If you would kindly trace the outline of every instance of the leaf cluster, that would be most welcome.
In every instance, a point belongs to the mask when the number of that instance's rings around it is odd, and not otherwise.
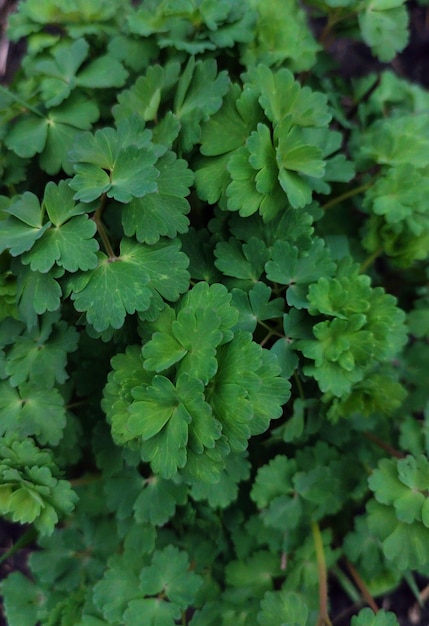
[[[29,558],[30,578],[14,571],[1,585],[9,626],[177,626],[259,626],[328,624],[330,582],[334,577],[357,603],[362,589],[374,608],[378,595],[394,589],[404,578],[416,589],[413,572],[428,577],[429,465],[427,364],[429,356],[428,241],[428,92],[388,71],[355,80],[340,78],[329,50],[335,36],[359,36],[384,63],[407,45],[407,18],[405,2],[341,0],[306,1],[249,0],[109,1],[23,0],[10,20],[10,39],[26,38],[27,50],[8,87],[0,86],[0,515],[26,526],[38,545]],[[351,619],[354,626],[396,626],[394,614],[364,608]],[[317,39],[311,20],[325,24]]]

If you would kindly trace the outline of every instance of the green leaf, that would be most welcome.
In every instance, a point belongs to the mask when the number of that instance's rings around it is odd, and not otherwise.
[[[251,2],[257,12],[257,18],[252,39],[246,47],[242,49],[242,62],[247,67],[262,65],[269,67],[277,67],[285,65],[294,72],[301,72],[311,70],[316,62],[316,54],[320,48],[308,24],[308,15],[296,0],[286,0],[281,3],[275,2]]]
[[[147,626],[175,626],[181,615],[180,607],[173,603],[168,603],[161,599],[155,598],[139,599],[131,600],[123,616],[129,626],[139,626],[141,623],[141,618],[144,614]]]
[[[294,78],[290,70],[283,68],[275,72],[265,65],[251,68],[246,76],[246,80],[257,89],[260,95],[259,101],[269,120],[276,125],[287,118],[291,120],[292,125],[325,127],[329,122],[331,117],[328,111],[326,95],[313,91],[308,87],[302,87]]]
[[[152,65],[148,67],[145,76],[140,76],[131,88],[123,91],[118,94],[118,104],[113,107],[113,115],[117,121],[130,116],[136,113],[142,116],[145,121],[152,120],[157,118],[160,105],[164,95],[170,91],[172,87],[176,85],[180,74],[180,65],[176,62],[168,62],[164,67],[157,65]]]
[[[275,242],[271,250],[271,259],[265,265],[267,276],[270,280],[288,286],[286,297],[288,304],[297,308],[308,308],[306,296],[310,285],[322,276],[331,276],[335,269],[335,264],[322,239],[314,238],[308,250],[299,250],[297,246],[281,240]]]
[[[4,601],[5,612],[9,626],[35,626],[39,619],[45,612],[46,595],[40,588],[20,572],[12,572],[2,583],[1,590]]]
[[[176,604],[182,609],[186,609],[195,599],[196,594],[202,582],[200,576],[189,570],[189,561],[186,553],[180,551],[172,545],[169,545],[162,550],[155,552],[152,559],[152,564],[148,567],[143,568],[140,575],[140,590],[146,595],[157,595],[163,592],[171,602]]]
[[[273,588],[273,578],[280,574],[279,562],[276,558],[274,554],[268,551],[257,551],[249,558],[244,561],[230,561],[226,568],[226,580],[227,584],[233,587],[250,589],[254,596],[259,597],[265,592]]]
[[[201,142],[201,153],[208,157],[230,153],[243,146],[247,138],[262,119],[263,115],[257,101],[257,96],[253,90],[248,88],[242,91],[238,84],[232,84],[224,99],[222,106],[202,127]]]
[[[42,388],[52,388],[56,382],[63,383],[69,377],[66,371],[67,359],[67,353],[77,350],[78,336],[77,331],[72,327],[68,327],[65,322],[53,322],[47,314],[40,320],[40,325],[24,336],[17,337],[8,354],[6,369],[11,385],[17,386],[26,381],[30,382]]]
[[[95,134],[85,133],[72,152],[71,157],[75,163],[74,167],[76,174],[70,183],[70,187],[77,192],[73,198],[87,203],[99,197],[104,193],[122,203],[127,203],[134,197],[141,197],[157,190],[156,180],[160,173],[154,166],[158,156],[154,150],[151,141],[151,134],[138,119],[135,117],[119,122],[117,130],[107,127],[97,130]]]
[[[73,144],[78,138],[80,134],[78,130],[90,128],[93,122],[97,121],[99,114],[98,107],[94,102],[80,94],[72,95],[69,99],[57,107],[50,109],[46,117],[36,117],[32,115],[18,120],[8,134],[5,141],[7,146],[19,156],[23,158],[29,158],[40,152],[40,167],[49,174],[57,174],[62,167],[68,174],[72,172],[69,160],[69,152]]]
[[[43,117],[39,117],[31,116],[18,121],[7,135],[5,142],[8,148],[13,151],[22,158],[30,158],[37,154],[42,152],[45,146],[48,134],[48,121]]]
[[[190,210],[189,203],[186,199],[193,180],[192,172],[188,169],[186,161],[181,159],[177,160],[174,152],[169,152],[156,163],[159,174],[156,191],[146,194],[141,198],[133,198],[124,208],[122,212],[122,222],[125,234],[129,236],[135,235],[138,241],[154,245],[163,235],[173,239],[179,233],[188,232],[189,220],[185,216]]]
[[[284,591],[276,591],[278,592],[267,591],[261,603],[261,610],[258,614],[257,618],[260,626],[307,626],[309,617],[308,607],[302,598],[296,593]]]
[[[325,169],[325,162],[322,158],[322,150],[317,146],[306,143],[306,138],[299,126],[291,126],[291,117],[287,116],[275,129],[274,138],[277,144],[276,153],[276,158],[279,171],[279,181],[291,204],[295,208],[300,208],[310,203],[312,198],[312,188],[303,176],[314,177],[318,179],[323,177]]]
[[[408,15],[403,0],[387,3],[382,0],[373,0],[365,3],[365,10],[358,12],[359,23],[364,41],[371,47],[380,61],[387,62],[391,61],[397,53],[402,51],[407,46],[409,35],[408,28]]]
[[[370,500],[367,505],[368,521],[369,530],[379,539],[385,557],[400,571],[417,569],[424,567],[429,557],[429,529],[421,523],[415,522],[411,524],[399,521],[393,507],[381,504],[374,500]]]
[[[98,261],[96,254],[98,244],[94,237],[96,230],[96,224],[85,215],[81,215],[84,211],[83,205],[75,205],[73,198],[73,193],[66,181],[60,181],[58,186],[51,182],[45,187],[44,206],[51,221],[48,229],[44,231],[40,241],[36,241],[31,250],[22,256],[23,263],[30,264],[31,270],[46,273],[56,264],[68,271],[75,272],[79,269],[83,270],[94,269]]]
[[[187,498],[187,490],[186,485],[170,480],[165,480],[156,476],[151,476],[144,482],[144,488],[136,500],[134,506],[135,517],[138,522],[143,523],[147,522],[152,525],[163,526],[174,514],[178,505],[185,505]]]
[[[394,613],[381,610],[375,613],[369,608],[365,608],[360,610],[357,616],[353,616],[351,622],[351,626],[400,626],[397,617]]]
[[[7,249],[12,256],[18,256],[31,249],[35,242],[43,235],[50,225],[49,223],[43,224],[43,212],[40,206],[37,196],[30,192],[25,192],[24,194],[15,198],[6,210],[10,217],[2,221],[0,235],[0,253]]]
[[[423,506],[427,507],[426,502],[426,486],[429,479],[429,462],[422,454],[417,457],[408,456],[396,462],[388,459],[382,459],[379,463],[378,467],[368,479],[369,488],[373,491],[378,502],[388,505],[393,505],[399,520],[410,524],[415,521],[426,522],[422,517]]]
[[[229,85],[229,77],[225,71],[217,73],[217,65],[214,59],[196,60],[191,56],[183,71],[177,87],[174,103],[174,112],[181,124],[181,132],[180,139],[183,151],[188,151],[200,140],[201,130],[201,123],[208,120],[210,116],[217,112],[222,104],[222,97],[227,93]]]
[[[97,58],[84,67],[78,74],[76,78],[76,85],[80,87],[89,88],[101,88],[122,87],[125,83],[128,76],[128,72],[124,68],[121,62],[109,55],[105,55]]]
[[[37,321],[37,315],[43,314],[47,311],[55,311],[59,308],[62,291],[60,286],[53,276],[37,272],[33,272],[29,269],[23,268],[18,275],[17,282],[17,289],[18,307],[21,318],[26,324],[29,329],[33,328]]]
[[[241,217],[247,217],[259,211],[265,221],[269,221],[275,217],[284,204],[284,193],[278,185],[269,193],[265,194],[258,192],[256,181],[257,173],[250,163],[250,153],[247,147],[242,147],[229,157],[227,169],[233,181],[226,187],[227,205],[228,210],[233,211],[238,211]]]
[[[282,413],[281,405],[286,402],[289,396],[289,383],[277,376],[279,369],[277,362],[270,362],[270,354],[253,341],[250,334],[239,331],[231,342],[218,348],[218,371],[211,384],[209,392],[209,402],[213,407],[214,415],[222,425],[222,431],[233,451],[243,451],[247,446],[247,441],[254,429],[258,434],[267,428],[270,419],[274,419]],[[269,397],[269,404],[264,406]],[[266,411],[270,414],[268,421]]]
[[[48,450],[39,450],[31,439],[27,438],[20,441],[13,437],[4,439],[0,435],[0,512],[13,521],[23,523],[33,523],[36,529],[43,535],[51,534],[60,516],[70,514],[77,500],[77,496],[67,481],[58,479],[59,470],[54,460],[52,452]],[[47,416],[53,420],[53,415]]]
[[[233,303],[239,311],[240,315],[237,325],[237,329],[253,332],[258,324],[264,320],[283,318],[284,301],[280,297],[270,301],[272,292],[269,286],[262,282],[257,282],[248,294],[239,289],[232,289]]]
[[[140,597],[138,586],[139,582],[138,575],[142,565],[143,559],[142,551],[138,554],[140,562],[136,563],[136,558],[130,555],[128,550],[124,550],[123,554],[113,554],[109,559],[102,579],[97,582],[94,589],[94,600],[95,606],[101,610],[104,617],[111,623],[118,622],[131,602]]]
[[[185,467],[187,455],[187,444],[199,455],[207,448],[212,448],[220,435],[220,428],[217,420],[213,418],[211,408],[204,399],[202,383],[186,374],[180,374],[175,387],[166,377],[158,376],[153,377],[152,385],[140,391],[136,389],[134,393],[135,400],[129,408],[129,417],[126,428],[133,436],[142,438],[141,452],[144,459],[151,463],[154,472],[165,478],[170,478],[176,474],[178,469]]]
[[[225,508],[235,501],[237,497],[240,481],[249,479],[250,468],[250,464],[245,454],[229,454],[225,460],[225,467],[221,472],[219,481],[213,484],[206,482],[199,481],[194,483],[191,488],[191,495],[193,499],[197,501],[206,500],[212,508]]]
[[[7,382],[0,382],[0,436],[7,435],[23,438],[34,435],[41,444],[57,445],[60,440],[66,423],[64,400],[56,388],[47,389],[38,387],[30,383],[24,383],[15,389]]]
[[[267,507],[271,501],[287,492],[293,495],[293,488],[292,479],[297,470],[296,461],[293,459],[289,459],[285,456],[277,455],[266,465],[259,468],[251,491],[251,498],[257,505],[259,509],[263,509]]]
[[[35,63],[33,67],[33,72],[37,73],[41,76],[40,85],[40,91],[47,107],[57,106],[69,96],[76,84],[75,77],[76,73],[88,54],[89,46],[87,42],[81,38],[70,44],[69,42],[61,44],[54,48],[53,58],[45,58]]]
[[[127,313],[144,312],[150,307],[154,298],[158,301],[159,295],[173,301],[187,288],[188,275],[185,269],[187,262],[186,257],[179,252],[179,242],[161,243],[149,247],[129,239],[122,239],[120,256],[110,259],[100,252],[98,268],[79,277],[72,287],[72,299],[77,310],[86,312],[87,321],[98,331],[103,331],[110,327],[121,328]]]

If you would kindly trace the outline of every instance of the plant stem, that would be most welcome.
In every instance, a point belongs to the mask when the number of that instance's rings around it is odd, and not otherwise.
[[[17,551],[31,543],[37,536],[37,531],[33,528],[28,529],[16,542],[13,546],[2,555],[0,557],[0,565],[17,552]]]
[[[72,479],[69,481],[71,486],[73,487],[77,487],[84,486],[91,483],[99,481],[102,477],[101,474],[93,474],[91,475],[85,476],[81,478]]]
[[[363,432],[363,434],[367,439],[371,441],[384,450],[394,457],[400,459],[405,458],[405,455],[391,446],[380,439],[375,435],[369,432]]]
[[[0,84],[0,91],[14,100],[19,104],[39,117],[46,119],[46,116],[37,109],[31,105],[14,93],[10,91],[6,88]]]
[[[305,396],[302,384],[298,374],[296,370],[294,372],[294,379],[298,389],[299,395],[301,399],[301,400],[305,401]]]
[[[361,597],[359,593],[353,584],[343,571],[337,566],[334,566],[332,569],[333,574],[336,576],[341,586],[346,593],[355,605],[361,603]]]
[[[379,609],[374,599],[371,595],[366,585],[352,564],[348,561],[346,561],[347,567],[357,586],[361,592],[363,598],[370,608],[376,613],[380,610]]]
[[[107,196],[104,192],[101,197],[100,205],[95,212],[93,219],[97,227],[97,230],[99,234],[109,258],[109,260],[113,260],[118,259],[114,252],[101,217],[103,212]]]
[[[361,193],[365,191],[371,187],[373,183],[373,179],[365,184],[358,187],[352,189],[328,201],[328,202],[321,206],[321,209],[326,210],[340,203],[345,200]]]
[[[318,522],[312,521],[311,525],[316,551],[319,581],[319,616],[317,626],[333,626],[328,614],[328,597],[327,574],[323,542]]]
[[[383,251],[383,250],[384,249],[380,248],[374,252],[361,264],[360,269],[360,273],[364,273],[367,269]]]

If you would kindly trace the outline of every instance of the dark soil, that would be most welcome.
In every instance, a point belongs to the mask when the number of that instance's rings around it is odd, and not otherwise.
[[[414,2],[409,2],[411,35],[408,48],[391,63],[387,65],[381,63],[372,56],[368,48],[363,44],[345,39],[337,39],[331,47],[330,51],[339,64],[339,73],[345,77],[362,76],[389,67],[401,77],[420,84],[429,89],[429,7],[423,7]],[[419,606],[413,593],[407,584],[403,583],[395,592],[377,600],[378,607],[395,612],[401,626],[429,626],[429,600],[423,608]],[[2,33],[7,14],[16,3],[12,0],[0,0],[0,80],[6,84],[17,68],[25,48],[25,42],[9,46]],[[334,626],[348,626],[353,615],[366,604],[353,605],[345,592],[336,582],[332,581],[330,598],[331,604],[331,618]],[[12,571],[20,571],[28,575],[26,564],[31,546],[20,550],[0,565],[0,580],[4,579]],[[21,527],[0,519],[0,557],[10,549],[22,535],[23,531]],[[418,588],[423,591],[429,584],[429,580],[417,578]],[[0,626],[7,626],[3,613],[0,602]],[[2,65],[2,54],[5,60]]]

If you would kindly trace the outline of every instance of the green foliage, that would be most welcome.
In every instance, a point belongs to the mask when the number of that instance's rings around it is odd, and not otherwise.
[[[429,412],[427,380],[429,321],[428,275],[429,225],[427,204],[429,163],[428,92],[386,71],[359,80],[341,79],[330,50],[337,36],[361,38],[381,61],[389,63],[407,42],[407,11],[404,1],[310,0],[177,0],[84,0],[23,0],[10,20],[9,38],[26,40],[27,50],[8,87],[0,87],[0,513],[9,521],[26,525],[37,546],[28,559],[31,578],[13,572],[0,586],[9,626],[176,626],[306,626],[328,622],[330,583],[334,576],[355,597],[354,582],[363,580],[373,596],[394,588],[414,570],[427,577],[429,558]],[[396,626],[395,615],[364,609],[351,618],[353,626]],[[314,20],[324,24],[317,41]]]

